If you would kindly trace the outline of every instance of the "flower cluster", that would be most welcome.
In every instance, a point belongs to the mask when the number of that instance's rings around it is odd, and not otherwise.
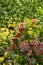
[[[24,62],[24,65],[27,64],[28,65],[29,64],[29,65],[34,65],[34,64],[37,64],[37,61],[39,65],[39,62],[41,62],[43,64],[43,59],[40,59],[40,61],[39,61],[39,57],[41,56],[41,57],[43,57],[43,42],[40,41],[40,36],[39,36],[39,33],[40,31],[39,30],[40,30],[40,27],[37,28],[37,27],[34,26],[34,25],[37,25],[38,21],[37,19],[31,19],[31,20],[29,19],[30,22],[30,26],[28,21],[26,22],[26,21],[24,21],[22,23],[20,22],[20,23],[12,23],[12,25],[10,24],[8,25],[8,28],[7,27],[6,28],[5,27],[1,28],[1,33],[0,33],[1,40],[0,41],[1,44],[4,44],[2,45],[3,46],[3,48],[0,46],[0,49],[5,49],[4,56],[3,57],[0,57],[1,59],[0,61],[1,63],[8,59],[9,60],[12,57],[15,63],[13,64],[18,63],[21,64],[22,63],[23,64],[23,62]],[[20,59],[21,61],[20,62],[18,61]],[[16,56],[18,59],[15,58]],[[3,37],[3,35],[6,35]],[[40,26],[39,24],[38,26]],[[7,46],[5,47],[5,45]],[[33,26],[31,27],[31,26]],[[2,33],[4,33],[2,34]],[[2,42],[2,41],[4,41]],[[35,57],[35,56],[37,56]],[[4,57],[4,59],[3,58]],[[19,58],[19,57],[21,57]],[[25,57],[23,58],[23,57]],[[1,61],[1,60],[3,60]],[[26,60],[24,61],[24,60]],[[37,35],[38,34],[38,35]],[[17,56],[18,56],[18,57]],[[22,58],[22,59],[21,59]],[[16,60],[16,61],[15,61]],[[38,61],[39,61],[39,62]],[[41,62],[42,61],[42,62]]]

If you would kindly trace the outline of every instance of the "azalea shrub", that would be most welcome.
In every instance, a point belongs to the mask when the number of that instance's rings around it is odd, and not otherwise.
[[[41,0],[24,0],[26,1],[22,0],[1,0],[0,3],[0,65],[43,65],[43,1]]]
[[[43,38],[40,38],[43,36],[40,36],[40,31],[41,31],[43,27],[42,24],[37,24],[39,23],[37,18],[32,18],[34,19],[25,18],[27,19],[22,22],[18,22],[20,23],[13,22],[12,24],[10,23],[7,24],[8,27],[1,27],[0,32],[0,61],[2,65],[2,63],[5,64],[3,63],[7,64],[8,62],[8,65],[11,63],[12,64],[16,64],[14,65],[18,64],[23,65],[29,65],[27,64],[32,65],[38,65],[36,64],[40,65],[41,64],[42,65],[43,63],[43,39],[42,41]]]

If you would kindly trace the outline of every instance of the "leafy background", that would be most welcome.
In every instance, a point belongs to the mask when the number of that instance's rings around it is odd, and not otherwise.
[[[35,38],[39,37],[40,41],[43,41],[43,0],[0,0],[0,53],[1,51],[0,57],[2,55],[3,57],[5,50],[6,52],[6,48],[10,46],[12,44],[14,44],[14,42],[10,42],[11,38],[12,38],[17,34],[18,30],[17,23],[23,23],[21,22],[25,21],[29,24],[25,27],[25,29],[29,29],[24,35],[23,33],[24,39],[28,39],[28,40],[31,44]],[[18,52],[18,54],[15,53],[15,57],[18,59],[16,59],[18,62],[15,61],[17,63],[19,63],[23,65],[22,61],[24,61],[24,65],[25,64],[27,63],[25,62],[27,57],[23,58],[21,54],[20,56]],[[40,27],[36,28],[34,23],[32,21],[33,18],[37,18],[38,20],[39,26]],[[8,57],[9,58],[10,56],[11,61],[13,59],[14,60],[13,55],[14,57],[14,51],[12,52],[11,53]],[[22,58],[24,59],[19,61],[17,60],[22,59]],[[12,26],[13,30],[9,28],[11,28]],[[27,38],[28,33],[29,35]],[[33,30],[33,28],[34,28],[34,29]],[[9,29],[10,29],[10,30],[9,31]],[[16,65],[16,64],[15,63],[15,65]]]

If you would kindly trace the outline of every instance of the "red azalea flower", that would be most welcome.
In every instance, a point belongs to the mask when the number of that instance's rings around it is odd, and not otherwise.
[[[13,49],[17,48],[17,47],[14,43],[12,46]]]
[[[25,54],[28,54],[30,52],[28,50],[24,50]]]
[[[21,35],[23,34],[19,33],[18,32],[17,37],[21,38],[23,36]]]
[[[30,47],[33,48],[33,44],[29,44]]]
[[[25,29],[21,27],[22,28],[19,28],[20,33],[21,32],[25,32]]]
[[[25,30],[19,23],[18,26],[20,32],[24,32]]]

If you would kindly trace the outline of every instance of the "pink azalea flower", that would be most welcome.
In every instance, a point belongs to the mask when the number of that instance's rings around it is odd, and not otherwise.
[[[22,22],[22,23],[25,27],[27,24],[27,22]]]
[[[21,26],[22,25],[18,24],[18,28],[21,28]]]
[[[29,44],[25,42],[21,42],[20,45],[20,47],[21,51],[28,55],[31,55],[32,51],[31,49],[30,51],[30,47]]]
[[[33,43],[35,46],[38,46],[39,44],[40,43],[38,38],[36,38]]]
[[[34,23],[38,22],[38,19],[36,18],[31,19],[34,21],[32,22],[36,22]]]

